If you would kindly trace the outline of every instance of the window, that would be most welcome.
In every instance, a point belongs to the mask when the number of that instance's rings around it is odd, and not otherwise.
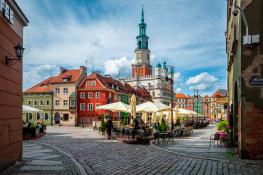
[[[55,104],[56,106],[60,106],[60,101],[59,100],[55,100]]]
[[[49,100],[46,101],[46,106],[49,106]]]
[[[48,113],[45,113],[45,120],[48,120],[49,116],[48,117]]]
[[[88,98],[91,99],[93,98],[93,93],[91,92],[88,93]]]
[[[99,108],[100,104],[98,102],[96,105],[96,109],[96,110],[100,110],[98,109],[97,108],[98,106]]]
[[[100,97],[100,92],[96,92],[96,99],[99,99]]]
[[[68,100],[63,100],[63,104],[64,106],[68,106]]]
[[[109,93],[109,98],[111,98],[111,93]]]
[[[38,101],[34,101],[34,106],[37,106],[38,103],[36,102]]]
[[[88,105],[88,110],[91,111],[93,110],[93,105],[94,104],[90,103]]]
[[[31,101],[28,101],[28,106],[31,106],[32,105]]]
[[[94,79],[92,82],[92,86],[96,86],[96,81]]]
[[[80,106],[80,111],[85,111],[85,103],[81,103]]]
[[[81,92],[80,94],[80,98],[83,99],[85,99],[85,92]]]
[[[32,113],[28,113],[28,117],[30,118],[27,119],[32,120],[33,116],[32,118]]]
[[[55,91],[56,94],[59,94],[60,92],[60,88],[56,88]]]
[[[69,119],[69,114],[63,114],[63,119],[64,121],[68,121]]]
[[[39,113],[37,113],[37,119],[38,121],[41,117],[41,114]]]
[[[68,82],[68,78],[63,78],[63,82]]]
[[[40,102],[40,106],[43,106],[44,105],[42,99]]]
[[[75,99],[71,99],[70,102],[70,107],[75,107]]]
[[[63,93],[66,94],[68,93],[68,88],[63,88]]]

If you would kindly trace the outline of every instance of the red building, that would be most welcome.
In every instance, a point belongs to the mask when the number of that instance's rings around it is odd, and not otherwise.
[[[103,76],[97,73],[92,73],[83,80],[78,89],[77,94],[77,109],[78,117],[77,121],[78,125],[82,123],[86,125],[91,125],[93,121],[98,121],[100,116],[104,116],[102,115],[108,114],[113,117],[113,120],[120,120],[120,113],[116,112],[115,113],[107,110],[100,110],[96,107],[103,105],[114,102],[121,101],[128,104],[132,94],[136,95],[139,102],[142,101],[151,99],[149,93],[143,88],[134,89],[129,85],[125,83],[121,83],[120,81],[114,79],[109,76]]]
[[[180,106],[178,107],[180,108],[186,109],[188,110],[192,110],[193,112],[194,108],[194,99],[193,97],[188,95],[187,97],[185,94],[181,93],[177,93],[175,97],[176,97],[176,105]]]
[[[28,20],[22,11],[14,0],[1,0],[0,3],[0,112],[1,110],[0,120],[0,172],[15,162],[22,159],[22,100],[23,96],[22,91],[23,57],[23,50],[21,46],[23,46],[23,33],[24,27],[28,25]]]
[[[194,98],[193,97],[188,95],[186,98],[186,105],[185,109],[194,111]]]

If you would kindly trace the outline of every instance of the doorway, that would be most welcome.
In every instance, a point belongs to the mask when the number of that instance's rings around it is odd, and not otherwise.
[[[54,117],[55,123],[56,124],[60,124],[60,114],[57,112],[56,112]]]

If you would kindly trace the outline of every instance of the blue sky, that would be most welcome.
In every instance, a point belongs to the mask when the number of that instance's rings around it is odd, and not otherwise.
[[[80,0],[76,1],[68,0],[16,0],[30,21],[29,26],[25,28],[24,35],[24,45],[26,49],[24,56],[24,89],[25,89],[52,75],[55,75],[59,70],[59,66],[63,66],[67,68],[76,68],[82,65],[86,65],[84,60],[87,60],[87,66],[90,71],[94,68],[103,72],[103,73],[118,74],[129,76],[131,71],[130,65],[134,57],[134,50],[136,46],[136,37],[138,33],[138,24],[140,21],[141,6],[144,5],[145,17],[145,21],[147,25],[147,34],[150,38],[149,43],[152,65],[165,60],[171,65],[175,65],[176,77],[175,87],[176,91],[192,95],[192,88],[199,88],[202,94],[211,94],[217,89],[222,88],[226,88],[226,66],[225,43],[224,33],[226,29],[226,1],[221,1],[201,0],[197,1],[189,0],[171,0],[167,1],[151,0]]]

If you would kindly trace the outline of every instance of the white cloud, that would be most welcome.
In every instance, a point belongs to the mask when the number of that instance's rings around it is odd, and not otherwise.
[[[186,81],[186,85],[190,85],[189,88],[189,90],[197,89],[200,90],[205,90],[209,89],[214,86],[216,81],[217,81],[218,78],[213,75],[208,74],[210,73],[204,72],[202,73],[201,73],[193,77],[191,77]]]
[[[193,77],[190,77],[186,82],[187,85],[190,85],[204,83],[212,83],[216,81],[218,79],[213,75],[208,74],[210,73],[204,72],[202,73],[201,73]]]
[[[182,91],[182,89],[180,88],[176,88],[175,91],[175,93],[181,93]]]
[[[131,65],[133,60],[130,60],[126,57],[122,57],[118,59],[111,59],[107,60],[104,64],[104,69],[106,74],[112,74],[116,75],[117,74],[130,73],[131,71]]]
[[[175,74],[174,72],[174,82],[176,82],[180,79],[181,75],[181,73],[180,72],[176,72]]]
[[[46,64],[44,65],[25,65],[24,69],[23,80],[23,88],[24,90],[30,87],[39,83],[47,78],[51,76],[57,75],[59,73],[60,69],[57,65],[52,65]]]

